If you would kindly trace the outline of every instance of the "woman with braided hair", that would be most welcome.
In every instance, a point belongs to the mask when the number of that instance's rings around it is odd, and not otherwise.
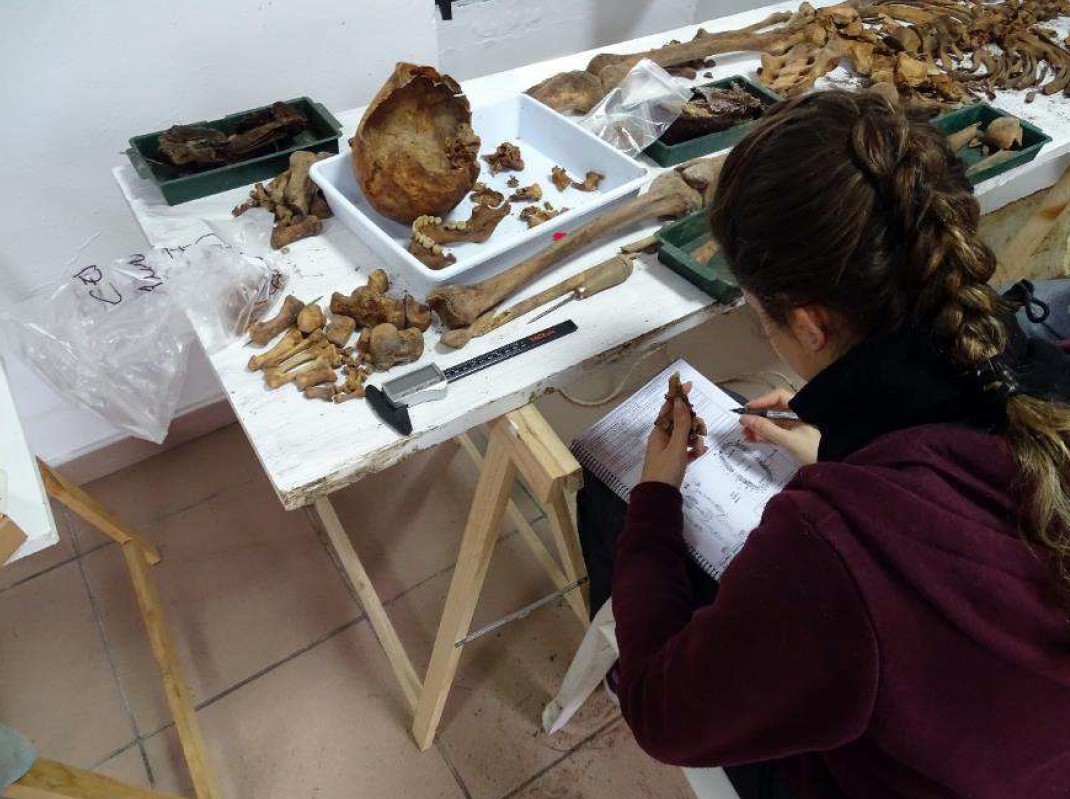
[[[683,542],[680,486],[688,461],[702,453],[686,441],[688,410],[677,400],[679,437],[651,433],[643,481],[633,492],[617,545],[612,590],[620,653],[617,681],[622,710],[640,745],[661,761],[692,766],[766,764],[730,772],[742,795],[833,799],[1070,797],[1070,357],[1053,344],[1024,336],[1014,320],[1014,308],[989,287],[996,259],[977,236],[979,209],[961,165],[939,133],[873,94],[828,91],[786,102],[765,119],[728,155],[710,214],[712,230],[774,348],[808,383],[794,396],[782,391],[751,403],[751,407],[791,407],[804,422],[789,428],[752,415],[740,418],[748,439],[785,446],[803,464],[797,476],[770,504],[708,604],[700,605]]]

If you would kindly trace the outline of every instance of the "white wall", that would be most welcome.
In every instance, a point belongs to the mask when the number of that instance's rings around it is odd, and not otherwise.
[[[463,80],[570,53],[582,51],[690,24],[695,20],[696,0],[565,0],[462,0],[454,3],[454,20],[439,23],[440,62],[442,69]]]
[[[184,121],[211,118],[280,98],[309,94],[338,112],[364,104],[399,59],[434,64],[463,79],[688,24],[762,4],[753,0],[467,0],[455,3],[455,20],[441,23],[432,0],[207,0],[73,3],[62,0],[4,0],[0,14],[0,184],[5,190],[4,214],[0,214],[0,308],[58,275],[84,242],[96,236],[78,258],[82,265],[143,250],[144,240],[110,175],[130,136]],[[116,429],[59,398],[26,369],[9,359],[10,380],[33,448],[47,460],[62,462],[121,437]],[[223,396],[201,353],[195,353],[179,411],[214,401]]]
[[[186,121],[216,117],[273,100],[307,94],[340,111],[366,103],[398,59],[435,64],[438,52],[432,0],[205,0],[73,3],[62,0],[4,0],[0,13],[0,183],[6,194],[0,219],[0,305],[12,302],[59,274],[85,240],[98,236],[78,260],[88,264],[143,250],[146,244],[110,175],[130,136]],[[57,397],[32,374],[8,358],[12,387],[32,445],[41,456],[59,463],[118,437],[115,429]],[[203,356],[196,354],[181,406],[187,409],[222,396]]]

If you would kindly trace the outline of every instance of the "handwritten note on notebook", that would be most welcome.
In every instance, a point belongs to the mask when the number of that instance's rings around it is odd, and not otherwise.
[[[695,411],[707,421],[709,452],[689,466],[682,490],[684,505],[684,537],[695,560],[712,576],[719,579],[725,568],[744,543],[749,532],[758,524],[765,505],[791,478],[798,467],[790,457],[770,445],[747,443],[742,437],[737,415],[730,411],[739,404],[683,360],[678,360],[574,441],[571,448],[578,461],[607,484],[623,500],[640,480],[647,438],[664,399],[670,374],[679,370],[682,380],[694,383],[690,396]]]

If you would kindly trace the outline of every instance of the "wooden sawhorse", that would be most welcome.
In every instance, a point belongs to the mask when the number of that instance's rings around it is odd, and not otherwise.
[[[388,658],[414,716],[412,733],[421,750],[431,747],[451,687],[498,536],[501,519],[507,514],[522,536],[585,627],[589,620],[584,590],[566,590],[579,584],[586,575],[578,539],[568,506],[568,495],[578,490],[582,480],[580,465],[532,404],[492,421],[486,453],[481,454],[466,434],[458,438],[461,446],[480,468],[480,474],[425,679],[421,682],[354,548],[328,498],[317,499],[314,505],[340,562],[349,579]],[[561,564],[556,561],[509,497],[518,476],[547,513]]]
[[[39,459],[38,465],[47,493],[75,514],[118,543],[127,565],[142,617],[163,681],[167,700],[193,784],[197,799],[222,799],[222,794],[209,761],[190,692],[181,670],[164,616],[163,607],[149,568],[162,560],[155,546],[138,532],[126,525],[83,490]],[[3,793],[11,799],[168,799],[164,794],[133,787],[102,776],[41,758],[29,772]],[[0,516],[0,548],[5,540],[10,544],[15,538],[13,530],[22,535],[6,517]],[[0,561],[0,565],[14,552],[15,545]]]

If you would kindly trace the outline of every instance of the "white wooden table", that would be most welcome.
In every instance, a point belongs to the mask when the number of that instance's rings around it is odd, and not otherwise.
[[[36,462],[25,437],[10,390],[2,359],[0,359],[0,470],[6,477],[6,492],[0,498],[0,566],[28,556],[58,543],[59,538],[54,518]],[[4,522],[5,514],[10,521]]]
[[[632,279],[592,302],[574,303],[546,318],[547,325],[569,317],[578,324],[579,332],[453,385],[447,398],[412,409],[413,435],[402,439],[381,423],[363,401],[334,405],[306,400],[293,391],[266,392],[261,376],[245,369],[250,351],[237,344],[210,358],[236,414],[285,508],[292,509],[315,503],[329,530],[339,526],[327,497],[367,475],[390,467],[414,452],[437,445],[531,403],[538,396],[619,357],[651,348],[727,310],[650,257],[639,259]],[[242,188],[170,208],[154,186],[138,178],[130,164],[115,167],[114,175],[151,245],[161,248],[186,247],[215,226],[233,238],[240,226],[250,224],[249,215],[236,223],[229,211],[248,194]],[[1024,92],[1001,92],[995,104],[1040,126],[1054,138],[1031,163],[980,185],[977,192],[986,213],[1052,184],[1070,163],[1070,102],[1041,96],[1027,106]],[[330,220],[321,236],[297,242],[284,257],[294,271],[290,292],[305,300],[355,288],[379,265],[376,256],[336,220]],[[464,90],[474,105],[510,96],[559,71],[584,68],[595,50],[531,65],[465,82]],[[377,599],[356,556],[351,547],[341,558],[351,564],[350,574],[410,700],[421,688],[404,653],[390,652],[397,640],[384,613],[373,612]],[[455,352],[437,345],[438,333],[429,330],[423,363],[434,361],[446,367],[519,337],[521,327],[509,324]],[[521,299],[614,254],[621,244],[651,233],[657,225],[648,225],[592,249],[516,296]],[[693,36],[699,26],[695,24],[600,50],[635,52]],[[726,30],[752,24],[776,10],[795,10],[794,0],[705,23],[706,30]],[[718,55],[713,79],[741,73],[753,76],[760,61],[755,53]],[[336,114],[344,127],[342,147],[353,132],[363,109]],[[851,79],[840,69],[830,75],[831,83],[850,84]],[[266,231],[265,217],[252,221]],[[422,747],[431,739],[417,734]]]

